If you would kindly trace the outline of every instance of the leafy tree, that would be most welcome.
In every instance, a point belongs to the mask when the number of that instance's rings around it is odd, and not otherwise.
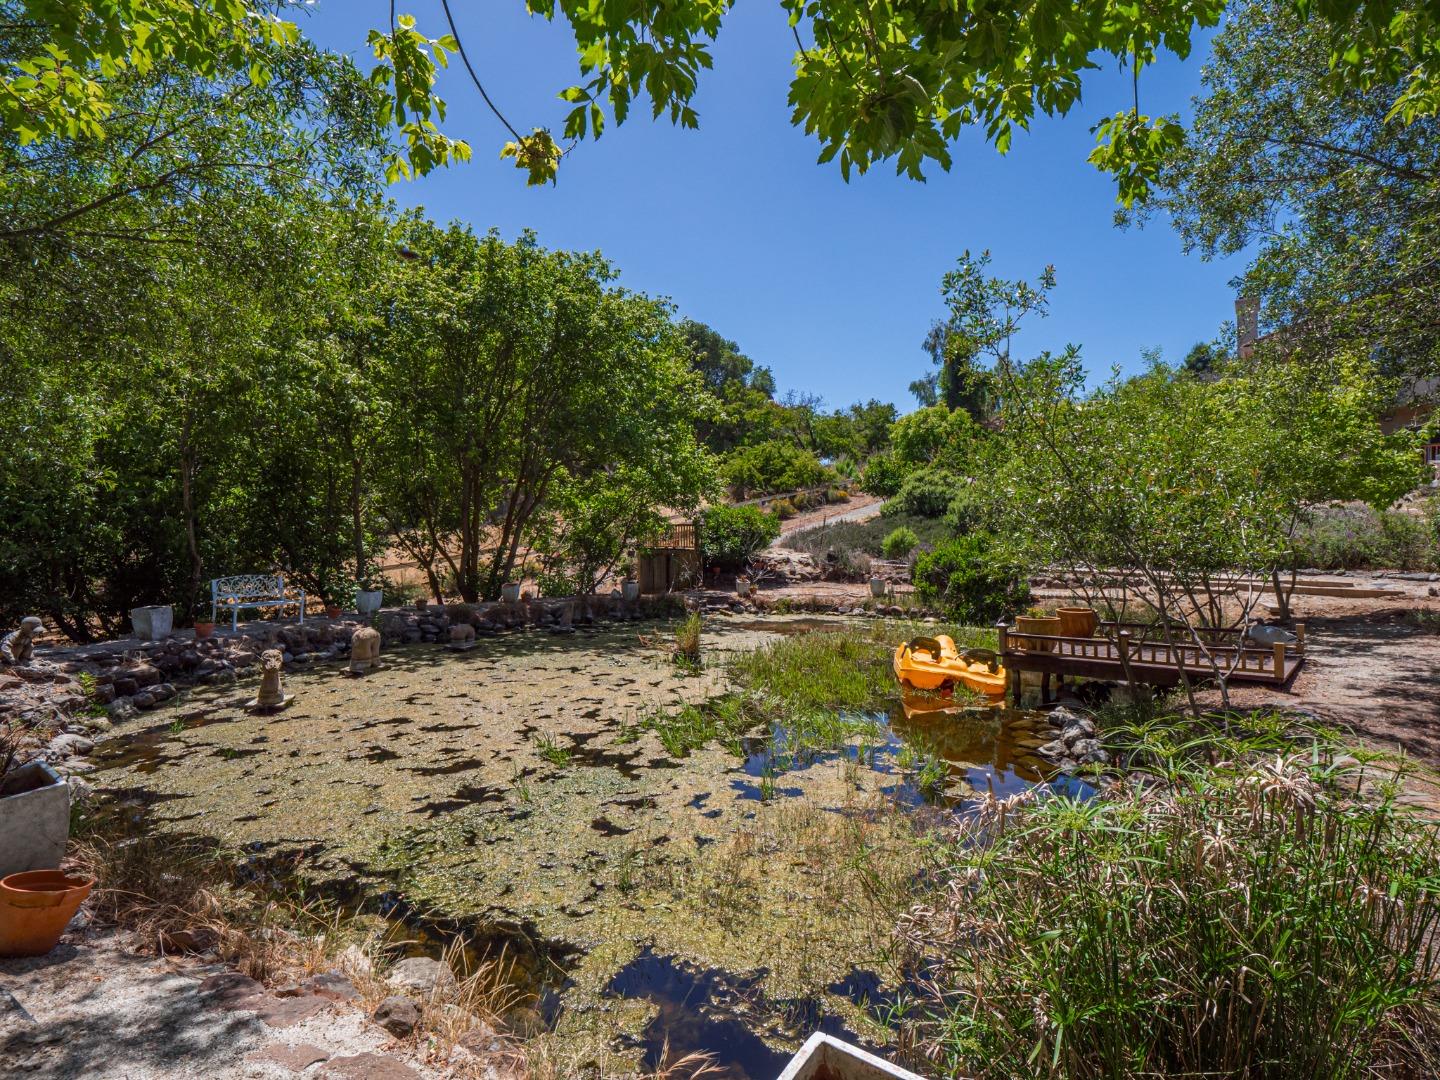
[[[821,464],[814,454],[784,441],[772,440],[753,446],[743,447],[726,458],[721,467],[722,477],[728,487],[742,499],[753,495],[793,491],[817,486],[830,480],[833,474]]]
[[[1182,368],[1191,374],[1201,377],[1210,375],[1216,366],[1224,358],[1213,344],[1205,342],[1198,342],[1187,353],[1182,362]]]
[[[752,506],[710,506],[704,511],[700,523],[700,540],[702,556],[707,567],[718,570],[739,570],[757,552],[780,536],[780,522],[776,516]]]
[[[1440,340],[1434,333],[1438,288],[1432,255],[1440,238],[1440,130],[1433,112],[1404,121],[1418,88],[1410,70],[1381,67],[1360,85],[1336,78],[1331,66],[1333,39],[1324,22],[1303,20],[1285,0],[1255,0],[1235,7],[1213,45],[1215,60],[1205,68],[1190,139],[1163,170],[1151,209],[1166,214],[1188,249],[1208,258],[1259,249],[1243,280],[1246,293],[1262,300],[1262,329],[1283,331],[1285,348],[1318,354],[1371,349],[1391,371],[1428,377],[1440,369]],[[1402,3],[1393,10],[1401,24],[1417,27],[1427,16],[1420,5]]]
[[[665,305],[612,287],[616,271],[599,256],[546,251],[528,234],[508,245],[494,231],[481,238],[455,225],[444,231],[416,222],[406,241],[424,260],[414,265],[401,302],[389,314],[381,393],[423,436],[411,443],[411,455],[390,458],[381,487],[386,496],[422,516],[405,528],[434,539],[466,601],[496,597],[515,568],[521,545],[539,511],[573,484],[570,503],[581,497],[578,488],[674,465],[674,494],[698,497],[707,466],[694,441],[694,426],[704,395],[688,370],[688,350]],[[431,454],[424,474],[413,469],[415,453]]]
[[[1038,115],[1065,115],[1082,102],[1083,73],[1112,61],[1129,66],[1134,82],[1133,105],[1099,121],[1090,161],[1114,177],[1125,204],[1145,198],[1167,155],[1184,143],[1184,131],[1173,116],[1152,117],[1141,110],[1139,74],[1165,54],[1187,58],[1195,29],[1216,26],[1227,7],[1223,0],[1206,0],[1198,5],[1026,4],[941,9],[915,0],[875,8],[858,0],[782,1],[797,48],[789,96],[794,122],[821,141],[821,162],[837,161],[844,177],[893,159],[899,172],[921,180],[926,162],[951,167],[951,144],[974,127],[1003,154]],[[0,44],[5,62],[0,90],[0,123],[29,142],[57,132],[100,136],[116,111],[107,89],[110,74],[181,57],[203,78],[225,71],[247,71],[256,85],[269,77],[262,49],[298,39],[298,28],[272,13],[280,4],[255,9],[236,0],[115,0],[100,6],[72,0],[6,0],[0,8]],[[691,129],[700,122],[692,103],[729,0],[681,0],[658,10],[646,5],[526,1],[531,12],[567,21],[575,38],[581,81],[559,94],[572,105],[561,138],[600,137],[609,114],[618,125],[639,98],[648,98],[652,114]],[[433,93],[436,69],[455,50],[483,99],[511,137],[501,151],[535,184],[553,181],[564,151],[549,129],[523,131],[495,108],[458,36],[448,1],[442,4],[450,34],[428,39],[409,15],[393,16],[389,31],[371,30],[367,40],[379,63],[370,78],[387,93],[375,116],[402,133],[408,152],[391,156],[391,175],[421,172],[469,155],[469,147],[438,132],[445,105]],[[1440,49],[1436,49],[1437,17],[1429,5],[1385,0],[1316,6],[1291,0],[1285,9],[1310,22],[1324,42],[1335,88],[1365,90],[1388,82],[1401,88],[1393,108],[1397,124],[1440,112]]]

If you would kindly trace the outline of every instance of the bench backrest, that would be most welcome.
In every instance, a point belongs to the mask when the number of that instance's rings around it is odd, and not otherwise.
[[[284,575],[238,575],[212,579],[212,596],[218,599],[244,599],[257,598],[272,599],[285,598]]]

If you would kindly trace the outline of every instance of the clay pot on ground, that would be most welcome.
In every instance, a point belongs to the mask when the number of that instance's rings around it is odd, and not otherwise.
[[[336,604],[327,604],[324,609],[326,617],[332,619],[340,618],[342,610],[340,605]]]
[[[94,879],[57,870],[35,870],[10,875],[0,880],[0,957],[44,956],[53,949],[80,905],[94,887]]]
[[[197,620],[195,623],[195,639],[200,640],[210,638],[213,634],[216,624],[212,621]]]
[[[751,589],[751,581],[746,577],[737,577],[735,581],[735,590],[737,595],[743,597],[749,596]]]
[[[1053,642],[1043,641],[1032,641],[1022,635],[1026,632],[1044,635],[1059,635],[1061,631],[1061,619],[1057,616],[1018,616],[1016,620],[1017,635],[1012,640],[1015,647],[1035,652],[1048,652],[1053,650]]]
[[[871,594],[874,598],[879,598],[884,596],[886,592],[886,582],[880,578],[872,578],[868,580]]]
[[[627,579],[622,582],[622,596],[625,601],[630,602],[638,600],[640,593],[640,586],[638,580],[632,579]]]
[[[1055,614],[1060,623],[1059,633],[1064,636],[1077,637],[1092,637],[1099,625],[1099,615],[1092,607],[1058,607]]]
[[[383,591],[379,589],[368,590],[359,588],[356,593],[356,610],[361,614],[372,614],[379,611],[382,603]]]
[[[501,596],[502,601],[508,603],[514,603],[519,601],[520,597],[521,587],[521,583],[506,583],[502,585]]]

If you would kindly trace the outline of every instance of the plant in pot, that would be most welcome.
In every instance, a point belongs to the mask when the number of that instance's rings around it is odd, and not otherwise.
[[[214,613],[208,597],[197,592],[192,598],[190,609],[194,614],[194,632],[196,640],[202,640],[212,637],[215,628]]]
[[[1052,652],[1053,642],[1033,640],[1019,635],[1026,632],[1049,636],[1059,635],[1061,631],[1061,621],[1058,616],[1049,614],[1039,607],[1031,607],[1025,615],[1016,616],[1016,626],[1018,639],[1015,643],[1018,648],[1039,652]]]
[[[341,614],[341,606],[339,598],[345,593],[346,583],[344,577],[336,570],[326,570],[319,575],[318,586],[318,591],[323,600],[325,615],[331,619],[339,618]]]
[[[371,615],[379,611],[383,600],[383,583],[371,577],[364,577],[357,583],[356,598],[356,609],[360,614]]]
[[[625,601],[634,601],[638,599],[640,594],[640,585],[636,576],[636,562],[633,557],[624,560],[621,564],[619,570],[622,580],[621,584],[622,596]]]

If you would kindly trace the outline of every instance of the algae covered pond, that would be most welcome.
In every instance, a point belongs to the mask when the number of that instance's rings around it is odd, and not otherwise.
[[[593,1048],[594,1061],[654,1067],[666,1042],[673,1054],[710,1049],[734,1078],[770,1076],[803,1036],[818,1027],[884,1044],[877,1006],[905,980],[891,956],[889,929],[927,877],[926,850],[915,838],[979,791],[1012,792],[1042,782],[1084,791],[1077,781],[1049,776],[1033,750],[1048,739],[1041,720],[988,709],[947,709],[893,699],[886,709],[843,716],[824,740],[809,738],[784,714],[712,737],[684,738],[663,718],[694,715],[733,689],[727,661],[795,633],[824,634],[823,623],[779,618],[706,624],[702,671],[681,671],[653,644],[669,631],[663,623],[488,639],[467,653],[420,645],[388,651],[381,670],[350,680],[337,665],[286,674],[296,704],[268,717],[244,712],[250,686],[198,689],[122,728],[106,747],[99,785],[143,806],[154,825],[211,836],[259,858],[291,858],[312,884],[414,911],[474,934],[523,938],[542,961],[529,972],[551,1038]]]

